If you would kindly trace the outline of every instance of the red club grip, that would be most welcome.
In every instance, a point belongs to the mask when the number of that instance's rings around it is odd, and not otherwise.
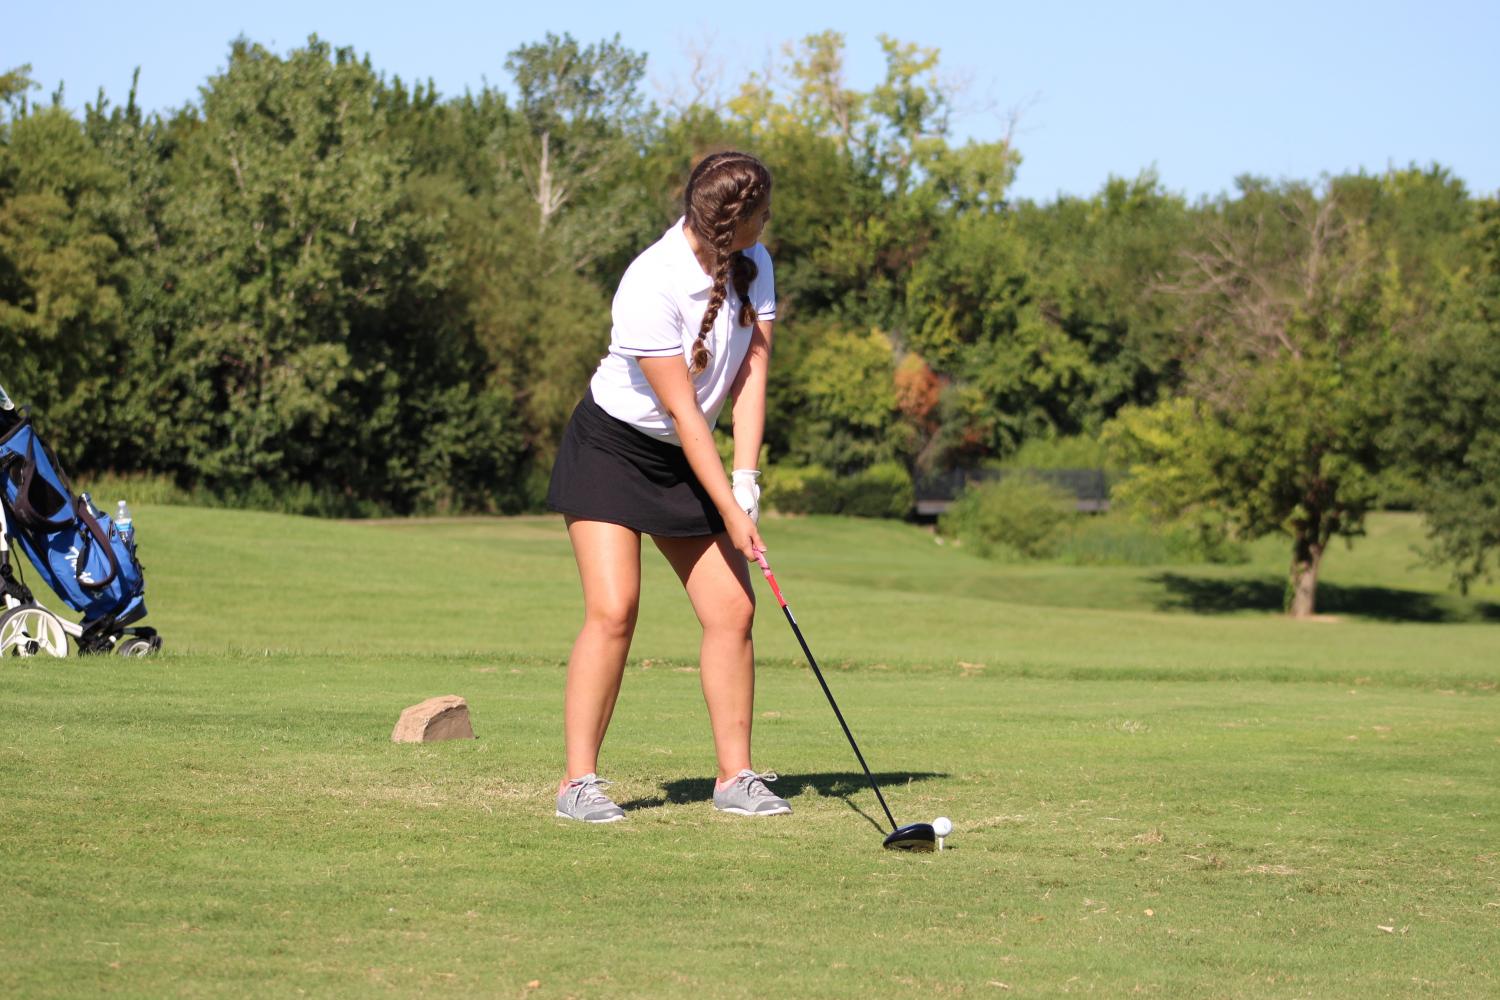
[[[788,603],[783,596],[778,584],[766,559],[763,550],[756,550],[756,558],[780,606],[785,609]]]

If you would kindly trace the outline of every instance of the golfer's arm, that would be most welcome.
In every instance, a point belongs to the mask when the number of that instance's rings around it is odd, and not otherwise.
[[[773,320],[758,320],[753,330],[749,349],[731,386],[733,405],[734,469],[757,469],[764,433],[767,389],[773,326]]]
[[[696,396],[681,354],[672,356],[638,359],[642,371],[656,396],[674,425],[690,467],[720,513],[727,517],[730,512],[739,512],[707,421],[698,404]]]

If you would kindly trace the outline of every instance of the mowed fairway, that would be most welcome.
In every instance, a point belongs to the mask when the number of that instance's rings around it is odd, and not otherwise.
[[[576,577],[562,526],[554,518],[346,523],[149,505],[136,514],[153,623],[167,640],[161,658],[0,661],[0,996],[193,996],[754,997],[1147,995],[1192,997],[1497,996],[1500,988],[1500,590],[1447,595],[1441,573],[1411,568],[1420,525],[1398,514],[1372,520],[1372,538],[1328,556],[1325,591],[1335,620],[1292,624],[1271,611],[1283,554],[1268,545],[1245,567],[1124,568],[989,565],[908,525],[813,518],[766,521],[771,562],[899,821],[954,820],[948,851],[919,857],[881,851],[880,810],[776,607],[759,579],[757,766],[778,770],[794,815],[756,820],[716,814],[707,803],[714,763],[695,668],[696,623],[674,580],[648,543],[641,625],[602,765],[630,819],[599,829],[554,820],[551,798],[560,770],[562,666],[580,613]],[[399,710],[431,695],[466,696],[479,739],[425,746],[388,742]]]

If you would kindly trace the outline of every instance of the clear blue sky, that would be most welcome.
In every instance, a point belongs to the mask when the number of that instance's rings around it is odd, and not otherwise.
[[[1313,180],[1324,174],[1438,162],[1483,195],[1500,192],[1500,3],[1495,0],[1299,0],[1265,0],[1253,5],[1176,2],[1072,3],[757,0],[714,4],[676,0],[530,2],[441,0],[413,3],[265,0],[248,3],[81,0],[69,3],[9,3],[0,22],[0,70],[30,62],[44,98],[63,82],[68,106],[77,108],[103,90],[114,103],[124,102],[133,68],[141,67],[140,102],[149,109],[172,108],[197,99],[197,87],[225,64],[229,41],[240,34],[282,53],[313,34],[368,55],[379,70],[410,80],[431,78],[445,95],[508,82],[505,53],[550,31],[590,42],[619,33],[625,46],[649,54],[647,94],[659,102],[687,84],[689,45],[706,40],[721,62],[726,91],[787,41],[830,28],[845,34],[850,85],[867,90],[883,75],[878,33],[941,50],[944,71],[968,82],[965,103],[971,110],[955,122],[960,136],[996,138],[1008,109],[1021,110],[1017,145],[1024,159],[1013,194],[1036,199],[1095,192],[1109,175],[1133,176],[1154,165],[1167,187],[1194,198],[1226,191],[1240,173]]]

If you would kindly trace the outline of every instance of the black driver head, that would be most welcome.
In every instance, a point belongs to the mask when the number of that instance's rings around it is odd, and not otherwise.
[[[883,845],[886,849],[922,852],[931,852],[936,850],[937,838],[932,824],[918,823],[900,827],[885,837]]]

